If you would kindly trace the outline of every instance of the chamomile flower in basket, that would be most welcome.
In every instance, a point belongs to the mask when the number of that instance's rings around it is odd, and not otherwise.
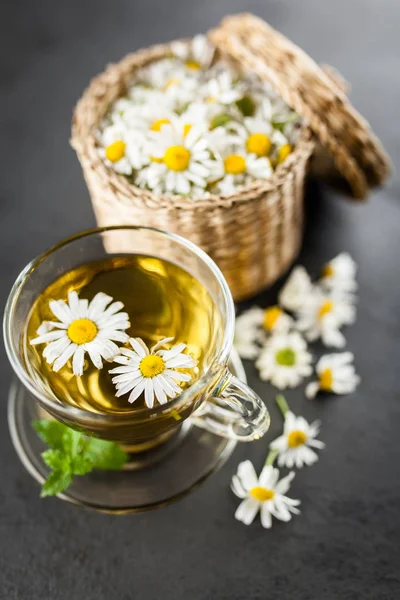
[[[366,197],[369,188],[383,182],[389,171],[388,159],[379,143],[346,98],[341,79],[332,85],[332,71],[328,76],[310,57],[257,17],[247,14],[227,17],[205,35],[197,35],[192,39],[175,41],[134,52],[99,75],[83,95],[74,115],[72,141],[84,169],[98,224],[104,227],[117,222],[158,227],[183,235],[199,245],[215,260],[227,279],[235,300],[250,298],[283,275],[299,253],[302,235],[304,183],[317,140],[329,151],[340,173],[348,182],[355,197]],[[107,160],[104,128],[122,121],[126,128],[122,138],[110,141],[117,144],[120,160]],[[185,139],[166,139],[161,124],[172,124],[174,117],[183,117],[183,124],[194,129]],[[161,133],[157,142],[158,154],[150,154],[148,148],[154,145],[154,132]],[[216,147],[213,132],[218,129],[217,136],[223,143]],[[138,144],[139,134],[144,134],[144,143]],[[137,108],[145,108],[142,119]],[[122,156],[122,144],[126,144],[126,154]]]

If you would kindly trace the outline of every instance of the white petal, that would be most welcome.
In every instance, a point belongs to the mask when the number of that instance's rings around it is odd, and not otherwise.
[[[232,476],[231,488],[234,494],[238,497],[242,499],[247,497],[247,493],[245,489],[243,487],[237,475]]]
[[[307,385],[305,390],[305,394],[308,399],[314,399],[317,394],[319,390],[319,385],[318,381],[314,381],[312,382],[311,382]]]
[[[150,352],[148,348],[141,338],[131,338],[130,337],[129,342],[136,353],[142,358],[143,358],[149,354]]]
[[[57,301],[53,300],[49,302],[49,306],[54,315],[62,322],[69,325],[74,318],[73,314],[67,304],[63,301]]]
[[[259,509],[260,505],[258,501],[253,498],[247,498],[239,505],[235,513],[235,518],[240,521],[249,526],[253,521]]]
[[[261,523],[263,527],[267,529],[271,528],[272,524],[272,518],[270,510],[269,503],[265,502],[261,505]]]
[[[148,407],[148,408],[152,408],[154,404],[154,390],[152,378],[147,378],[145,382],[145,386],[144,390],[145,392],[145,402]]]
[[[145,387],[145,383],[144,378],[143,378],[132,391],[128,399],[128,403],[133,403],[143,392]]]
[[[56,330],[42,335],[38,337],[31,340],[30,343],[32,345],[36,345],[44,343],[46,343],[63,338],[67,337],[66,334],[65,330]]]
[[[78,346],[74,354],[72,364],[72,368],[74,375],[78,377],[82,376],[83,372],[84,364],[84,358],[85,350],[82,344]]]
[[[252,464],[249,460],[241,462],[238,466],[237,474],[245,490],[249,490],[253,488],[258,486],[258,479],[254,468]]]
[[[68,361],[74,353],[77,348],[76,344],[71,343],[64,351],[54,363],[52,368],[54,372],[58,372]]]

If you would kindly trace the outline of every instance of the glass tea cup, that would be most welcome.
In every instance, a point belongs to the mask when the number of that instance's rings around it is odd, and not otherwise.
[[[230,372],[227,366],[233,343],[234,327],[234,304],[227,284],[217,265],[194,244],[179,236],[151,228],[128,226],[116,226],[90,230],[71,237],[57,244],[29,264],[18,277],[12,289],[5,309],[4,326],[5,345],[10,362],[20,381],[48,415],[88,435],[125,444],[133,452],[145,451],[170,438],[186,420],[217,435],[241,441],[250,441],[260,438],[269,428],[269,415],[265,405],[255,392]],[[157,405],[151,409],[146,407],[119,414],[98,413],[75,407],[58,398],[39,376],[35,376],[28,367],[25,340],[26,328],[32,306],[42,291],[58,277],[86,263],[107,258],[113,255],[146,255],[169,261],[181,267],[200,282],[210,294],[221,317],[222,332],[215,344],[212,357],[195,382],[175,398],[164,405]]]

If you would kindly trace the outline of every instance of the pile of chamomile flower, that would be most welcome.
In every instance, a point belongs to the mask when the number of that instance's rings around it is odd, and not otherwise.
[[[347,344],[341,327],[354,323],[356,315],[356,264],[348,253],[342,253],[324,266],[320,279],[313,283],[305,269],[300,266],[294,268],[278,297],[278,305],[264,309],[254,307],[241,314],[236,321],[235,344],[240,355],[247,359],[255,359],[262,380],[269,381],[279,389],[296,387],[313,372],[313,358],[307,343],[319,340],[326,346],[341,350]],[[231,489],[241,501],[236,509],[235,518],[246,525],[250,525],[259,512],[263,528],[269,529],[274,519],[287,522],[300,513],[301,500],[287,496],[295,475],[294,470],[315,464],[319,458],[318,452],[326,446],[319,438],[321,423],[316,421],[310,423],[302,416],[292,413],[283,395],[277,395],[276,400],[283,417],[283,427],[281,435],[269,444],[269,451],[259,476],[250,460],[241,461],[232,479]],[[344,351],[323,355],[316,364],[316,377],[307,384],[305,390],[306,396],[311,399],[321,392],[348,394],[355,390],[360,380],[354,369],[352,353]],[[281,478],[280,468],[290,469],[289,473]]]
[[[313,373],[313,357],[308,347],[308,342],[319,340],[327,347],[341,349],[345,347],[346,341],[342,328],[355,322],[356,314],[356,264],[348,253],[342,253],[324,266],[319,280],[313,283],[305,269],[300,266],[295,267],[278,296],[278,305],[264,309],[253,307],[239,316],[236,321],[235,344],[241,357],[255,360],[262,380],[269,381],[279,389],[294,388]],[[306,386],[305,394],[309,398],[314,398],[319,391],[340,394],[347,394],[353,392],[359,383],[359,378],[355,373],[352,353],[346,351],[323,355],[316,364],[317,379]]]
[[[269,86],[253,74],[242,74],[230,63],[217,57],[215,49],[204,35],[197,35],[190,41],[172,42],[170,55],[138,69],[134,74],[127,93],[112,105],[97,131],[98,153],[106,165],[118,173],[126,176],[132,184],[158,194],[179,195],[193,199],[206,198],[212,194],[228,197],[254,182],[269,179],[278,165],[284,162],[293,151],[301,126],[299,117],[273,91]]]

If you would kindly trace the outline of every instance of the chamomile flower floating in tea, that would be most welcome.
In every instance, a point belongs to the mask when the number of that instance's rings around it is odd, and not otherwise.
[[[97,293],[90,303],[85,299],[80,299],[76,291],[69,291],[68,296],[68,302],[61,300],[52,300],[49,304],[50,310],[59,321],[47,321],[41,324],[37,331],[38,337],[30,340],[31,345],[47,344],[42,353],[46,361],[51,365],[53,371],[58,372],[71,358],[73,374],[78,377],[83,375],[85,355],[88,354],[93,364],[100,370],[103,365],[102,359],[111,362],[119,352],[119,347],[115,342],[125,343],[128,339],[128,335],[124,331],[130,327],[129,318],[127,312],[120,312],[123,307],[123,302],[114,302],[113,298],[101,292]]]
[[[319,289],[315,289],[304,301],[298,312],[297,328],[305,334],[306,338],[310,341],[314,341],[320,338],[325,345],[340,348],[344,347],[346,343],[345,337],[339,329],[344,325],[355,323],[356,313],[353,296],[347,294],[335,293],[325,293]]]
[[[286,494],[295,475],[293,471],[279,481],[279,470],[270,465],[265,465],[258,478],[251,461],[247,460],[239,464],[237,472],[232,479],[231,488],[235,495],[243,500],[238,507],[235,514],[236,519],[247,525],[251,524],[259,511],[260,513],[262,527],[269,529],[272,524],[272,517],[285,522],[291,521],[292,514],[299,514],[300,501],[287,497]]]
[[[177,369],[193,369],[197,363],[191,356],[182,353],[187,344],[180,343],[168,350],[161,348],[171,342],[174,338],[164,338],[149,350],[146,344],[139,338],[130,338],[129,342],[132,349],[122,348],[120,356],[115,357],[114,361],[121,365],[111,370],[109,374],[116,375],[111,379],[116,386],[116,397],[129,393],[128,402],[133,403],[144,393],[145,404],[151,409],[156,399],[161,404],[166,404],[169,398],[174,398],[183,391],[177,382],[186,383],[192,379],[192,374],[179,371]]]
[[[320,427],[320,421],[315,421],[310,424],[301,416],[296,417],[290,410],[285,410],[283,434],[270,443],[270,449],[278,452],[277,460],[279,467],[295,468],[300,468],[304,465],[310,466],[318,460],[318,455],[314,449],[323,449],[326,445],[321,441],[316,439],[319,433]]]
[[[343,353],[331,354],[320,357],[322,358],[317,362],[316,370],[318,377],[317,381],[310,382],[306,388],[306,395],[309,399],[313,399],[319,391],[337,394],[348,394],[354,392],[360,381],[360,377],[356,373],[353,363],[354,357],[352,353],[348,352]]]
[[[286,334],[275,334],[268,338],[265,343],[256,362],[256,366],[260,373],[260,378],[265,381],[269,381],[279,389],[292,388],[300,384],[304,377],[309,376],[312,372],[311,361],[312,363],[312,355],[308,352],[306,342],[298,332],[293,332]]]
[[[351,293],[356,292],[357,288],[356,278],[357,266],[355,262],[347,252],[341,253],[325,265],[322,271],[320,282],[327,289]]]

